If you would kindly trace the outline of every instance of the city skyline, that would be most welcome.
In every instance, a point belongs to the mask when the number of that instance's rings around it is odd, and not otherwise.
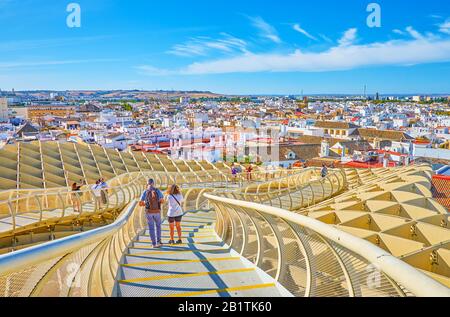
[[[61,1],[55,5],[36,0],[23,1],[1,0],[0,27],[9,31],[0,40],[0,87],[4,90],[124,90],[207,90],[221,94],[238,95],[299,95],[332,94],[363,95],[363,86],[367,84],[367,94],[450,94],[450,83],[444,79],[450,68],[450,5],[434,0],[412,6],[399,1],[362,1],[358,3],[337,4],[330,1],[313,4],[302,1],[280,5],[268,3],[263,6],[252,0],[238,6],[235,0],[226,4],[199,2],[186,4],[180,1],[170,1],[166,3],[147,3],[137,0],[132,6],[122,1],[77,1],[81,9],[81,28],[69,28],[66,24],[68,1]],[[379,3],[381,10],[381,27],[369,27],[366,20],[370,13],[366,9],[371,2]]]

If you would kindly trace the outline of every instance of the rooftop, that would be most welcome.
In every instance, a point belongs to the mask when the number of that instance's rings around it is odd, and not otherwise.
[[[340,129],[345,130],[356,129],[360,127],[356,125],[355,124],[346,122],[338,121],[318,121],[315,123],[315,127],[319,128],[330,129]]]

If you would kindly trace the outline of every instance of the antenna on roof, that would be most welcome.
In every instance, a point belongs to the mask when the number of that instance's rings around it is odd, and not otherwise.
[[[368,86],[364,85],[364,99],[367,99],[367,87]]]

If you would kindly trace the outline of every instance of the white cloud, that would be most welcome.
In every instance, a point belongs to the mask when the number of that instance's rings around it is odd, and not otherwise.
[[[410,26],[406,28],[405,27],[405,31],[399,29],[395,29],[394,28],[393,33],[403,36],[408,36],[408,35],[414,39],[419,40],[439,40],[439,36],[436,35],[430,32],[423,34],[414,29],[414,28]]]
[[[299,24],[295,24],[294,26],[293,24],[293,29],[298,32],[313,40],[317,41],[317,38],[313,36],[305,30],[302,28],[301,27]]]
[[[185,43],[175,45],[168,53],[179,56],[191,57],[194,56],[207,56],[210,52],[214,51],[218,51],[223,53],[242,52],[246,52],[246,48],[247,44],[246,41],[240,39],[232,36],[226,33],[221,33],[221,38],[215,39],[208,37],[200,37],[192,38]]]
[[[357,29],[353,28],[346,31],[342,37],[333,47],[320,52],[312,52],[297,50],[284,53],[253,53],[246,51],[232,57],[222,58],[193,63],[180,69],[162,70],[151,67],[147,69],[146,74],[198,75],[203,74],[246,73],[267,72],[318,72],[341,71],[367,67],[398,66],[408,66],[422,64],[444,62],[450,62],[450,38],[443,35],[439,36],[432,33],[421,34],[412,27],[407,27],[405,31],[399,30],[392,30],[395,34],[410,35],[400,40],[393,40],[363,44],[356,44],[357,36]],[[440,31],[447,29],[449,25],[443,24]],[[145,66],[141,66],[142,71],[146,70]]]
[[[410,26],[406,28],[407,33],[411,36],[417,40],[423,40],[425,39],[423,35],[414,29],[414,28]]]
[[[321,34],[318,35],[324,40],[329,43],[333,43],[333,39],[332,41],[330,38],[325,35]]]
[[[194,63],[179,71],[180,74],[208,74],[262,72],[319,72],[348,70],[362,67],[379,66],[404,66],[427,63],[450,61],[450,40],[433,41],[428,39],[415,40],[403,41],[396,40],[382,43],[375,43],[364,45],[337,46],[323,52],[315,53],[304,53],[298,50],[289,54],[248,54],[232,58],[204,62]]]
[[[349,46],[353,44],[356,39],[357,34],[357,30],[356,28],[352,28],[348,30],[347,30],[339,41],[340,46]]]
[[[202,56],[206,55],[206,48],[205,46],[200,44],[197,40],[194,39],[186,43],[180,44],[175,45],[168,53],[179,56],[184,56],[188,57],[193,56]]]
[[[260,17],[249,17],[254,27],[255,27],[260,30],[260,36],[278,44],[282,42],[275,28]]]
[[[399,35],[405,35],[407,34],[403,31],[399,29],[394,29],[392,32]]]
[[[447,20],[447,21],[439,25],[439,31],[446,34],[450,34],[450,19]]]

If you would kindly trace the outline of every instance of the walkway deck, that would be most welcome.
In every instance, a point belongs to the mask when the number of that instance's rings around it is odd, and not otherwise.
[[[186,244],[178,245],[166,245],[161,249],[152,249],[147,231],[138,236],[128,249],[121,266],[117,286],[117,295],[124,297],[208,297],[270,297],[293,296],[268,275],[242,257],[223,243],[214,231],[215,214],[211,212],[198,212],[185,215],[183,222],[183,239]],[[169,240],[169,228],[168,223],[163,223],[163,242]]]

